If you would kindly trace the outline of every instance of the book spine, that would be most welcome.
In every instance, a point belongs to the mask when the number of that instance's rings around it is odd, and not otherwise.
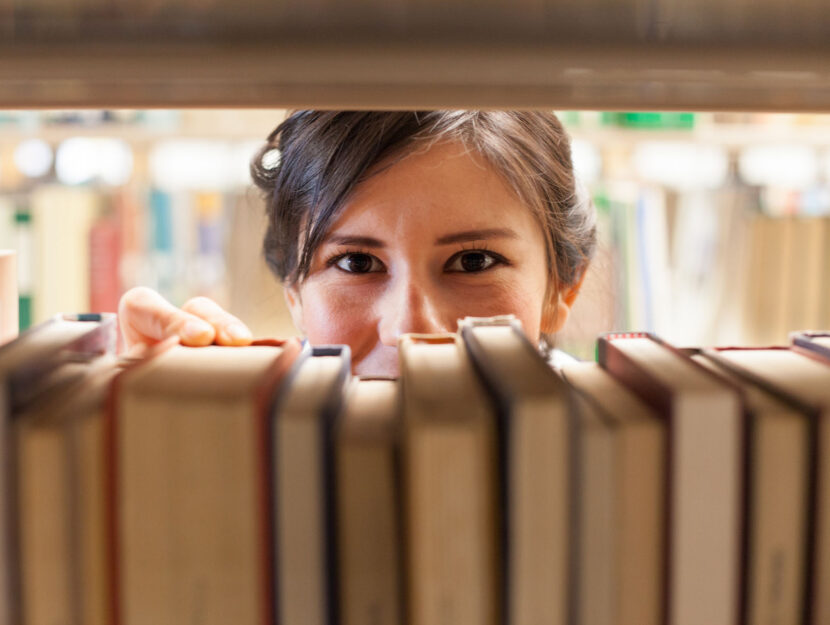
[[[598,361],[601,367],[636,394],[643,401],[655,410],[660,417],[669,420],[666,430],[665,451],[665,465],[667,473],[664,485],[663,500],[667,502],[662,531],[666,539],[664,562],[667,563],[665,577],[663,581],[662,613],[660,621],[666,625],[670,625],[672,616],[670,612],[672,597],[672,567],[668,564],[673,561],[671,534],[674,513],[672,507],[668,502],[672,501],[672,487],[673,477],[672,473],[674,448],[670,417],[672,400],[670,391],[614,345],[614,338],[637,337],[650,337],[646,334],[635,334],[621,335],[612,334],[598,337]]]
[[[18,254],[17,276],[18,282],[18,316],[19,330],[23,331],[32,325],[33,306],[33,266],[34,260],[33,239],[30,210],[20,207],[15,211],[15,224],[16,246]]]
[[[274,483],[272,477],[271,460],[273,452],[273,442],[271,416],[273,406],[280,388],[301,350],[300,343],[296,340],[289,340],[282,344],[283,351],[265,377],[256,392],[258,422],[259,448],[260,523],[261,541],[261,587],[260,592],[262,600],[262,625],[274,625],[276,616],[275,610],[274,549],[275,544],[273,512],[274,508]]]
[[[120,256],[120,230],[117,223],[110,217],[105,217],[97,221],[90,230],[89,238],[90,254],[90,298],[89,311],[94,312],[106,312],[117,311],[121,289],[119,274]]]

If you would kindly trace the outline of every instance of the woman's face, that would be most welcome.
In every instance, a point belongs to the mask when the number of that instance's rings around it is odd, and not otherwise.
[[[563,324],[575,292],[564,298],[550,290],[544,240],[539,223],[502,178],[481,156],[454,142],[443,142],[412,153],[363,182],[356,189],[315,254],[307,277],[296,287],[287,290],[287,300],[295,323],[312,344],[348,344],[351,349],[355,375],[398,375],[397,340],[404,333],[455,332],[458,319],[469,316],[517,315],[529,337],[537,338],[541,331],[554,332]],[[554,301],[546,302],[546,295],[553,295]],[[552,304],[559,302],[557,314]]]

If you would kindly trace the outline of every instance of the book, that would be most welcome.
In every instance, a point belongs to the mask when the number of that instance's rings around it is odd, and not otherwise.
[[[133,625],[139,623],[170,624],[195,621],[208,625],[223,623],[272,623],[273,615],[271,551],[272,533],[269,469],[268,424],[274,393],[301,349],[297,341],[262,341],[247,347],[182,347],[173,339],[154,347],[146,358],[121,372],[113,382],[105,426],[108,481],[109,574],[114,624]]]
[[[333,524],[334,500],[332,449],[332,424],[341,407],[345,386],[350,376],[350,352],[348,346],[315,346],[305,350],[289,374],[278,398],[270,424],[269,436],[272,452],[271,473],[274,541],[272,562],[275,572],[274,592],[276,621],[280,623],[303,623],[307,625],[323,625],[337,618],[337,547]]]
[[[114,351],[116,329],[113,315],[60,315],[25,331],[14,340],[0,347],[0,448],[6,460],[0,464],[0,485],[3,495],[0,499],[0,624],[16,625],[21,622],[21,604],[19,534],[16,511],[17,505],[16,447],[12,422],[13,416],[34,402],[78,379],[86,361]]]
[[[673,625],[722,624],[734,623],[738,617],[740,583],[743,471],[743,417],[738,390],[655,336],[643,333],[606,334],[599,339],[599,361],[603,368],[626,385],[668,422],[667,571],[665,587],[667,621]]]
[[[811,498],[810,476],[814,460],[810,447],[811,421],[815,415],[811,407],[792,397],[781,393],[722,358],[713,350],[694,350],[692,358],[742,388],[744,405],[747,412],[747,480],[745,492],[746,524],[743,531],[744,537],[745,578],[742,597],[741,623],[756,624],[775,622],[803,622],[806,586],[807,540],[809,533],[808,511]]]
[[[17,266],[17,258],[15,250],[0,249],[0,345],[15,338],[19,332],[19,312]]]
[[[664,610],[662,584],[666,571],[665,544],[667,425],[655,411],[595,363],[579,362],[563,366],[563,377],[579,392],[580,489],[576,505],[580,512],[580,524],[576,533],[580,546],[579,568],[576,572],[578,611],[581,623],[617,623],[621,625],[642,625],[663,623]]]
[[[401,534],[400,530],[399,451],[398,437],[400,422],[399,384],[393,379],[354,379],[346,393],[343,408],[335,423],[334,438],[338,581],[338,604],[339,622],[343,625],[370,623],[378,625],[393,625],[403,623]]]
[[[403,414],[402,455],[404,506],[407,615],[406,622],[412,625],[431,625],[437,623],[474,623],[482,625],[496,625],[501,613],[497,509],[496,420],[493,408],[487,400],[459,337],[454,334],[416,335],[403,335],[399,343]]]
[[[802,353],[812,358],[830,363],[830,332],[814,331],[806,331],[802,332],[796,332],[791,334],[791,342],[794,350]]]
[[[110,210],[93,222],[88,233],[89,249],[89,310],[93,312],[109,312],[118,310],[119,300],[122,293],[120,272],[121,252],[121,228],[114,210]]]
[[[101,423],[108,384],[117,370],[116,357],[105,353],[87,364],[79,377],[77,370],[80,363],[70,362],[60,366],[53,378],[66,378],[57,391],[42,394],[14,417],[18,540],[20,553],[21,623],[28,625],[45,625],[59,623],[106,625],[106,589],[103,583],[105,537],[103,507],[104,486],[102,433],[97,434],[95,446],[76,447],[79,422],[96,418]],[[94,480],[87,479],[88,467],[94,470]],[[90,501],[96,502],[90,514]]]
[[[76,611],[80,625],[110,625],[113,621],[111,594],[112,588],[109,577],[110,547],[107,520],[107,481],[105,421],[112,379],[122,368],[120,361],[113,369],[92,375],[83,389],[83,395],[71,404],[71,411],[67,418],[70,492],[74,500],[71,509],[72,548],[75,558],[72,569],[76,599]]]
[[[794,220],[791,268],[787,281],[788,290],[783,297],[791,302],[787,331],[797,328],[818,328],[822,326],[821,311],[821,300],[826,277],[823,264],[825,219],[821,217],[802,217]]]
[[[527,625],[540,622],[565,625],[568,617],[568,573],[572,558],[570,536],[573,522],[571,505],[575,462],[573,447],[575,440],[571,392],[523,334],[519,320],[512,317],[485,319],[467,318],[458,326],[465,346],[480,377],[497,408],[498,456],[497,462],[500,468],[499,506],[503,514],[501,545],[503,564],[503,601],[500,622],[512,625]]]
[[[31,221],[33,232],[34,253],[33,292],[33,319],[36,324],[63,310],[87,310],[90,303],[90,257],[89,232],[98,213],[100,198],[92,189],[51,185],[36,187],[31,196]]]
[[[811,406],[816,416],[812,419],[810,436],[813,455],[817,460],[812,468],[815,493],[810,504],[807,541],[807,595],[802,623],[826,623],[830,618],[830,600],[825,589],[830,586],[830,452],[830,368],[816,351],[795,351],[805,344],[800,341],[792,349],[785,347],[759,348],[719,348],[714,351],[721,360],[729,363],[731,369],[754,379],[779,394],[784,394],[791,403],[803,403]]]

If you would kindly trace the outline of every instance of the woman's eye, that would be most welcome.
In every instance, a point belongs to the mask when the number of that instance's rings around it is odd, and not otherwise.
[[[485,270],[502,261],[493,254],[483,251],[477,251],[473,250],[460,253],[452,257],[446,266],[446,271],[471,273],[480,272]]]
[[[336,261],[335,265],[341,270],[350,273],[365,273],[381,271],[383,267],[381,262],[376,258],[368,254],[360,253],[350,253],[342,256]]]

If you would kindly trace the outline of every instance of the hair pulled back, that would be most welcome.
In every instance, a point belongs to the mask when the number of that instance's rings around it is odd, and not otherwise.
[[[307,274],[314,254],[355,187],[379,170],[414,150],[437,141],[459,141],[484,157],[503,177],[537,219],[544,234],[552,287],[559,289],[577,283],[587,267],[596,246],[595,213],[587,194],[578,191],[572,164],[569,138],[555,115],[549,112],[495,111],[295,111],[273,131],[250,165],[254,182],[265,194],[268,223],[263,249],[268,266],[285,284],[298,284]]]

